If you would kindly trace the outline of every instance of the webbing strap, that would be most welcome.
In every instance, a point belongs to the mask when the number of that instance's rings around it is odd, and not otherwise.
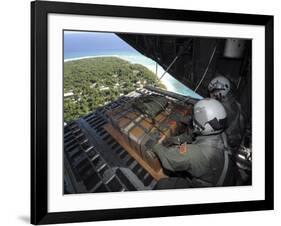
[[[229,148],[227,137],[225,132],[224,131],[221,135],[222,141],[223,141],[224,149],[228,154],[231,154],[231,152]]]
[[[219,179],[217,183],[217,186],[222,186],[225,179],[228,168],[229,162],[229,154],[227,140],[225,133],[222,133],[221,136],[223,141],[224,149],[224,164],[222,172]]]
[[[229,159],[228,152],[226,151],[224,151],[224,165],[223,170],[219,179],[217,183],[217,186],[222,186],[225,179],[228,168],[229,163]]]

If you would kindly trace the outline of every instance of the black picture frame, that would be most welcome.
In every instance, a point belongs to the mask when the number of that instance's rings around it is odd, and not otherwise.
[[[273,110],[274,106],[273,85],[273,16],[230,13],[209,12],[167,9],[98,5],[88,4],[36,1],[31,3],[31,224],[38,224],[63,223],[123,219],[175,216],[184,215],[218,213],[265,210],[271,210],[274,208],[273,153]],[[80,211],[48,213],[48,169],[47,171],[48,163],[48,96],[48,59],[47,50],[48,36],[47,32],[48,24],[48,13],[105,16],[170,20],[206,22],[230,24],[234,24],[261,25],[265,27],[265,127],[265,200],[250,201],[200,204],[165,206],[134,208]]]

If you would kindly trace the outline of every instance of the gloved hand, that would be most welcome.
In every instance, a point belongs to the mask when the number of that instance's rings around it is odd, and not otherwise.
[[[145,147],[148,149],[152,149],[152,148],[156,143],[156,141],[152,139],[150,139],[146,142]]]
[[[170,113],[169,117],[171,120],[180,121],[182,116],[178,114],[173,114],[175,113],[171,114]]]
[[[166,146],[170,146],[176,144],[180,144],[180,140],[178,139],[176,138],[178,137],[170,137],[167,139],[166,140],[163,144]]]
[[[187,125],[191,125],[192,121],[192,116],[188,115],[189,116],[183,116],[179,114],[172,114],[168,117],[171,119],[177,121],[175,122],[180,122],[185,124]]]
[[[192,125],[192,116],[190,115],[189,114],[186,118],[184,123],[187,125]]]
[[[164,147],[165,146],[171,146],[173,144],[173,140],[171,138],[169,138],[167,139],[163,142]]]

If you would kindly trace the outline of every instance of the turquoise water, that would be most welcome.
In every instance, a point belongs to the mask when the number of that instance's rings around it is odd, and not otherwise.
[[[146,67],[153,72],[156,73],[156,62],[151,59],[146,57],[137,51],[113,33],[87,32],[64,32],[64,61],[74,60],[93,57],[98,57],[113,56],[121,58],[128,61],[132,63],[136,63],[141,64]],[[161,80],[161,81],[166,87],[168,91],[169,91],[196,98],[202,98],[198,94],[174,78],[167,72]],[[164,73],[164,69],[158,64],[157,72],[157,76],[160,77]]]

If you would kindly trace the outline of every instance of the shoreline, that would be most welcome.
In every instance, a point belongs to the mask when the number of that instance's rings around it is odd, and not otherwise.
[[[77,57],[66,59],[64,59],[64,63],[67,62],[85,59],[95,58],[102,57],[116,57],[127,61],[133,64],[140,64],[142,65],[155,74],[157,77],[159,79],[165,71],[158,63],[158,69],[157,74],[155,73],[156,63],[156,62],[151,59],[144,56],[130,55],[123,55],[109,54],[107,55],[95,55],[89,56]],[[189,96],[196,98],[203,98],[198,94],[196,93],[191,89],[187,87],[168,73],[166,73],[164,77],[161,80],[161,84],[165,85],[166,89],[172,92],[174,92],[182,95]]]
[[[121,58],[120,56],[116,55],[92,55],[94,56],[89,56],[77,57],[65,59],[64,58],[64,62],[74,61],[84,59],[94,58],[103,57],[116,57]]]
[[[152,65],[153,63],[156,64],[156,62],[152,62],[154,61],[144,56],[146,61],[150,61],[150,64],[143,62],[140,63],[138,62],[133,61],[132,58],[136,57],[140,57],[139,56],[131,55],[121,55],[111,54],[109,55],[97,55],[89,56],[77,57],[66,59],[64,59],[64,63],[67,62],[80,60],[85,59],[97,58],[102,57],[115,57],[119,58],[123,60],[125,60],[133,64],[137,64],[137,63],[142,65],[148,69],[156,75],[159,79],[162,74],[163,73],[158,73],[156,74],[154,68],[157,66]],[[158,71],[160,68],[160,71],[164,73],[164,69],[159,65],[158,66]]]

